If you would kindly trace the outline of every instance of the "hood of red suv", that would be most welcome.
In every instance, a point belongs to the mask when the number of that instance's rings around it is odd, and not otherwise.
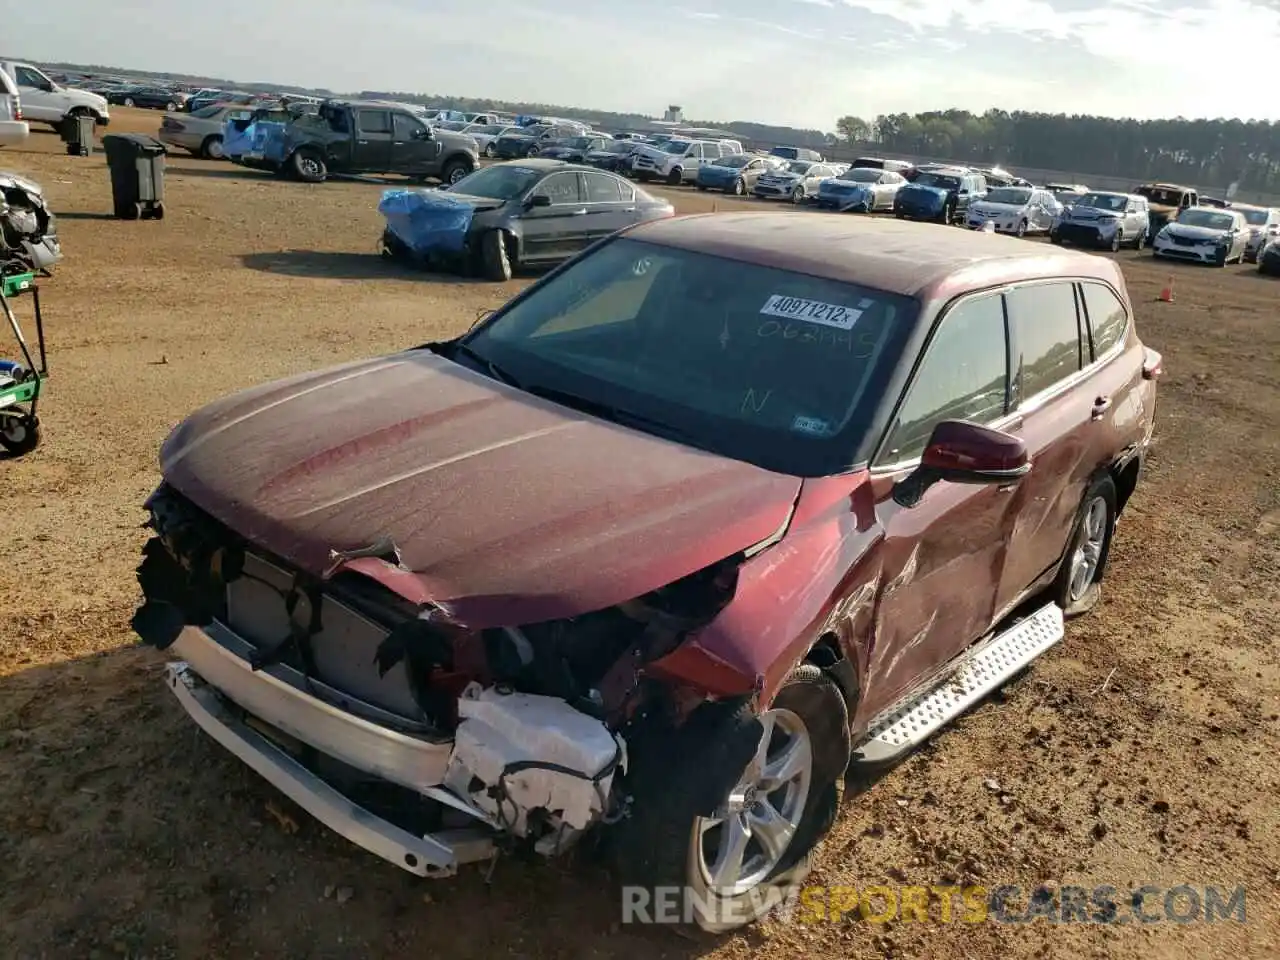
[[[449,607],[458,621],[477,627],[535,622],[589,612],[640,596],[765,539],[782,527],[801,486],[799,480],[610,423],[523,393],[423,349],[274,382],[223,399],[197,412],[173,431],[162,449],[161,466],[167,483],[232,530],[279,558],[319,576],[331,565],[331,551],[356,551],[388,536],[399,549],[402,567],[412,572],[413,594]]]

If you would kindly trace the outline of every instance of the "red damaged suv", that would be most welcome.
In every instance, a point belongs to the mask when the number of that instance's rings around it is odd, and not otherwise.
[[[765,894],[796,883],[833,819],[848,764],[883,764],[913,748],[1064,637],[1064,618],[1095,603],[1117,517],[1134,490],[1151,437],[1160,356],[1139,342],[1121,272],[1112,260],[1008,238],[891,221],[737,213],[653,222],[617,234],[543,278],[463,337],[252,388],[197,411],[166,439],[139,579],[146,599],[133,620],[140,637],[175,656],[166,677],[179,702],[204,730],[330,828],[409,872],[440,877],[517,842],[551,856],[596,831],[626,884],[683,887],[703,928],[723,929],[753,920],[773,903]]]

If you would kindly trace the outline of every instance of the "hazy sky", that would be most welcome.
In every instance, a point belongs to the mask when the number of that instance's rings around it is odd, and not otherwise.
[[[1178,116],[1280,119],[1274,58],[1280,53],[1280,0],[643,0],[633,3],[592,0],[225,0],[59,0],[53,3],[0,0],[0,23],[22,25],[2,40],[5,55],[329,87],[335,90],[381,89],[479,96],[658,114],[669,104],[681,104],[688,119],[746,119],[831,129],[837,116],[959,107],[979,111],[989,107],[1151,117]]]

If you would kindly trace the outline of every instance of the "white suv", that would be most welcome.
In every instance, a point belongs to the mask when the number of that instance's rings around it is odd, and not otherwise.
[[[109,111],[106,99],[88,91],[64,87],[55,83],[38,68],[28,63],[12,61],[0,61],[0,72],[6,73],[16,84],[21,94],[23,110],[27,120],[50,124],[56,128],[69,116],[88,114],[93,116],[99,126],[109,123]]]
[[[25,141],[29,135],[29,125],[23,118],[19,91],[11,78],[0,70],[0,146],[7,146],[19,144]]]
[[[634,175],[640,180],[661,179],[673,186],[683,183],[696,181],[699,166],[704,162],[711,162],[721,157],[742,153],[741,145],[735,141],[721,141],[674,138],[664,143],[637,148],[633,168]]]

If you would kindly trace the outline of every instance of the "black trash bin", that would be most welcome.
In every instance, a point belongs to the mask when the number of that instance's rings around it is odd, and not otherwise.
[[[164,215],[164,174],[166,147],[153,137],[137,134],[111,134],[102,138],[111,177],[114,210],[116,217],[123,219],[162,219]]]
[[[66,154],[72,156],[88,156],[92,154],[94,129],[96,121],[94,115],[74,115],[64,118],[61,125],[61,138],[66,145]]]

